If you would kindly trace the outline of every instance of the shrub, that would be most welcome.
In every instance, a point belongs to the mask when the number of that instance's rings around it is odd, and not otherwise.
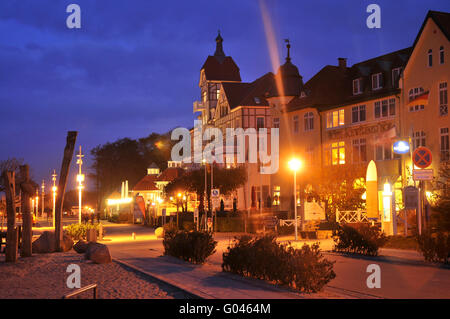
[[[240,275],[269,281],[276,284],[285,285],[303,292],[316,292],[321,290],[321,288],[336,276],[333,270],[333,263],[325,259],[320,252],[319,245],[315,244],[311,246],[305,245],[300,249],[296,249],[285,244],[280,244],[276,242],[275,237],[271,236],[256,237],[242,236],[235,239],[232,246],[223,254],[222,270],[228,272],[235,273]]]
[[[176,223],[170,222],[168,223],[167,223],[163,225],[164,233],[169,233],[167,232],[172,233],[170,232],[174,233],[178,231],[178,229]]]
[[[417,240],[419,248],[423,255],[425,260],[432,262],[448,263],[450,256],[450,234],[441,232],[434,233],[426,232],[417,236]]]
[[[97,236],[99,236],[99,231],[98,224],[83,223],[81,224],[72,224],[68,225],[65,229],[66,234],[72,238],[74,240],[86,239],[86,236],[88,229],[95,229],[96,231]]]
[[[243,218],[237,217],[218,217],[217,220],[217,231],[220,232],[243,232],[244,230],[244,222]]]
[[[188,231],[194,230],[195,228],[195,223],[192,221],[183,221],[182,224],[182,229]]]
[[[346,225],[342,225],[338,230],[334,232],[335,238],[334,237],[335,245],[334,250],[336,251],[374,256],[378,256],[378,249],[383,246],[386,241],[386,236],[378,231],[377,227],[366,225],[359,225],[357,228]]]
[[[169,255],[197,264],[201,264],[205,262],[208,257],[214,253],[217,243],[213,238],[211,233],[198,231],[179,231],[171,229],[167,229],[164,234],[163,244],[164,248],[164,254]]]
[[[295,227],[293,225],[289,226],[284,225],[282,226],[278,226],[277,228],[277,232],[279,236],[291,235],[295,233]]]

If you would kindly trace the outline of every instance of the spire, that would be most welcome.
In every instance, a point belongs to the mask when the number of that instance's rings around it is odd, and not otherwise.
[[[220,30],[218,30],[218,36],[216,38],[216,50],[214,56],[219,57],[225,57],[225,54],[223,50],[223,44],[222,46],[223,40],[223,39],[220,34]]]
[[[291,61],[290,54],[290,43],[289,39],[288,39],[283,40],[287,43],[286,48],[287,46],[287,53],[286,62],[290,62]]]

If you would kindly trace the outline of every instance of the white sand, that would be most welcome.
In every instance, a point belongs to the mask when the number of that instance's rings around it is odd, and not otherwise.
[[[117,263],[101,264],[95,264],[84,259],[84,255],[71,251],[66,253],[36,254],[28,258],[19,258],[17,263],[4,263],[4,254],[0,255],[0,299],[11,298],[43,298],[60,299],[64,295],[74,290],[67,288],[66,281],[69,275],[66,271],[69,264],[78,264],[81,269],[81,286],[96,283],[98,287],[98,298],[106,299],[117,298],[140,299],[144,298],[155,299],[174,299],[175,292],[169,287],[163,286],[137,273],[127,270]],[[92,290],[79,295],[79,298],[92,298]]]

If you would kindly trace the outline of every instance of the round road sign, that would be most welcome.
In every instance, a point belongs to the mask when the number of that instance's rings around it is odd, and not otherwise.
[[[432,161],[432,154],[430,150],[428,148],[424,147],[418,147],[414,152],[412,156],[413,162],[416,166],[423,169],[426,168],[431,165]]]

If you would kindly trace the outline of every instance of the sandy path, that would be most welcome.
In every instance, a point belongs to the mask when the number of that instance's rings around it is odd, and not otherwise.
[[[67,288],[66,281],[70,274],[66,272],[68,264],[78,264],[81,269],[81,287],[94,283],[98,283],[98,297],[103,299],[116,298],[143,299],[141,298],[162,299],[183,298],[179,292],[175,292],[171,287],[154,282],[140,274],[130,271],[115,263],[99,265],[85,260],[83,256],[72,251],[67,253],[37,254],[27,258],[19,258],[18,263],[4,263],[4,255],[0,255],[0,299],[11,298],[59,298],[73,290]],[[80,298],[92,298],[92,291],[81,294]]]

